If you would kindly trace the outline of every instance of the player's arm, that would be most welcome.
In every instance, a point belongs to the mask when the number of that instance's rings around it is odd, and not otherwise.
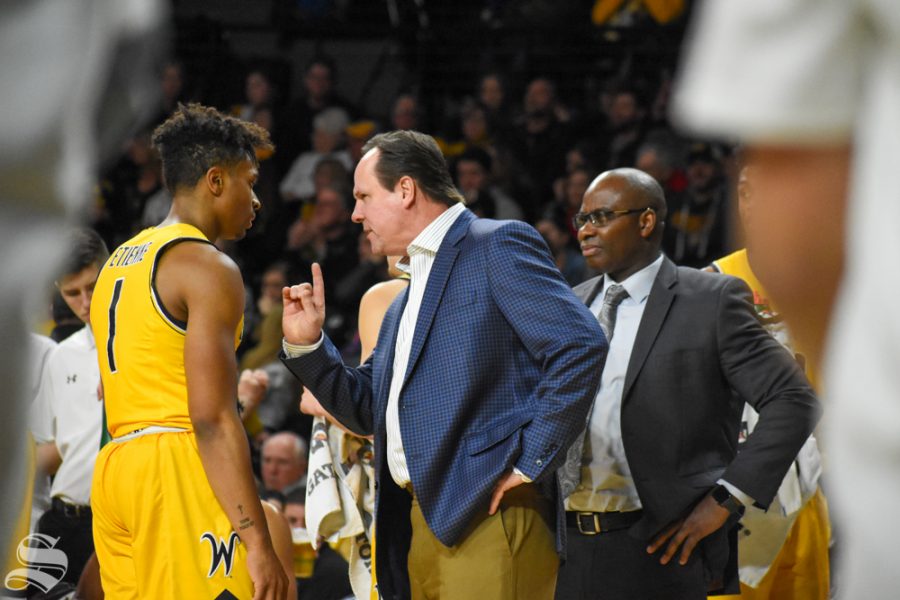
[[[297,597],[296,582],[294,575],[293,550],[292,534],[290,526],[286,518],[270,502],[262,502],[263,508],[268,523],[268,527],[275,551],[279,558],[288,580],[288,598],[293,599]]]
[[[393,279],[376,285],[369,289],[360,300],[358,322],[358,327],[361,346],[360,363],[364,362],[372,353],[376,345],[382,322],[386,312],[394,300],[408,285],[407,281],[400,279]]]
[[[56,445],[54,442],[36,444],[36,463],[38,472],[53,476],[57,471],[61,464],[62,458]]]
[[[820,368],[822,353],[835,299],[843,275],[847,192],[850,173],[852,147],[848,145],[813,147],[786,147],[757,145],[748,147],[748,153],[757,170],[754,198],[754,227],[748,229],[748,247],[753,247],[752,268],[783,315],[798,346],[808,353],[816,369]]]
[[[165,280],[174,297],[175,309],[188,317],[184,356],[189,411],[202,464],[214,494],[248,551],[248,568],[255,587],[255,598],[285,598],[287,581],[273,548],[262,507],[253,480],[246,436],[236,408],[237,369],[234,349],[235,333],[243,311],[243,286],[239,271],[232,261],[210,246],[184,243],[170,250],[160,268],[158,281]]]

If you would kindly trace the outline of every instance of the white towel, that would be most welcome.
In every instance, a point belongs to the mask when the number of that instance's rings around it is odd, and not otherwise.
[[[306,522],[313,546],[321,538],[348,538],[353,539],[349,564],[351,585],[357,600],[368,600],[371,586],[371,537],[374,518],[374,470],[372,464],[373,449],[370,441],[347,434],[321,417],[315,417],[313,424],[310,447],[309,468],[307,479]]]

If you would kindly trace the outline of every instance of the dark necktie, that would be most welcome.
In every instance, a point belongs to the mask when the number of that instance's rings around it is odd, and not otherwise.
[[[628,297],[628,292],[622,285],[614,284],[607,289],[598,319],[601,327],[606,337],[608,342],[611,341],[614,331],[618,307],[624,299]]]
[[[581,478],[581,469],[583,460],[587,425],[590,421],[591,409],[586,424],[568,451],[564,465],[558,470],[560,490],[564,499],[571,494],[579,483]],[[624,299],[628,297],[628,292],[622,285],[613,284],[606,291],[603,304],[598,317],[599,323],[606,337],[608,343],[611,341],[614,331],[618,307]]]

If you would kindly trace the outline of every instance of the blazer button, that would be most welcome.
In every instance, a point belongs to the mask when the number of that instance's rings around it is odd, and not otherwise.
[[[538,458],[535,462],[536,465],[538,466],[542,466],[543,464],[543,460],[539,459]]]

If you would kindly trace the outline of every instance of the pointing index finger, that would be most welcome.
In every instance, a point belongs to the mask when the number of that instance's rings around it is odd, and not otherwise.
[[[317,263],[313,263],[311,267],[313,284],[313,298],[315,306],[318,308],[324,307],[325,303],[325,299],[324,282],[320,265]]]

